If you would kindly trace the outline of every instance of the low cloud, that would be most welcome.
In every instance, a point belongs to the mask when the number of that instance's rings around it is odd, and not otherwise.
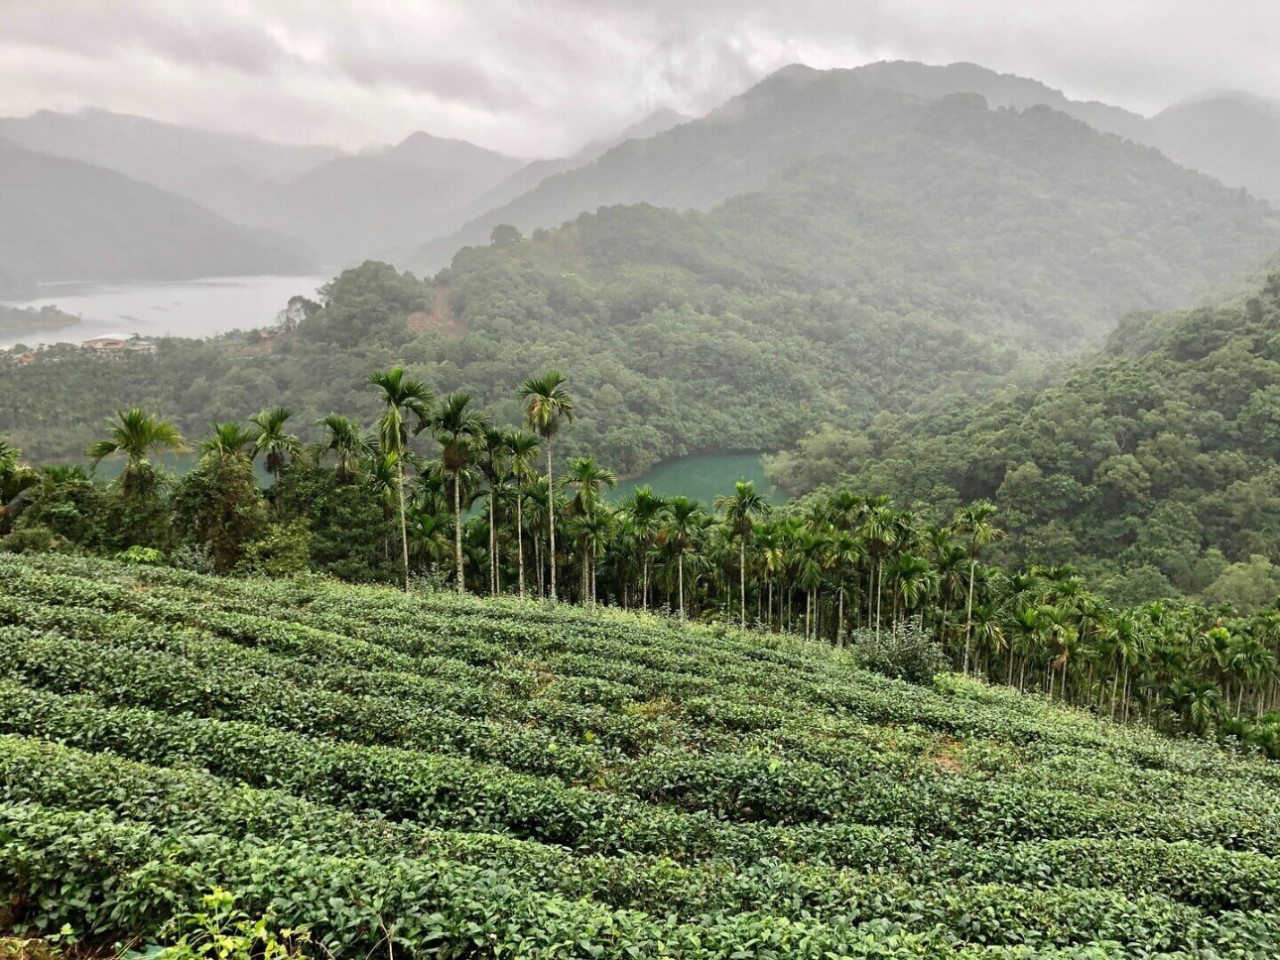
[[[92,105],[164,119],[291,140],[359,145],[397,141],[418,128],[522,155],[558,155],[662,107],[702,113],[786,63],[801,61],[818,67],[851,66],[877,59],[965,60],[1043,80],[1077,98],[1106,100],[1147,113],[1207,89],[1244,89],[1280,97],[1280,65],[1272,41],[1280,27],[1280,7],[1267,0],[1235,0],[1230,4],[1173,0],[1026,2],[1022,0],[793,0],[785,5],[767,0],[485,0],[405,4],[395,0],[227,0],[216,5],[178,0],[11,0],[0,5],[0,114]]]

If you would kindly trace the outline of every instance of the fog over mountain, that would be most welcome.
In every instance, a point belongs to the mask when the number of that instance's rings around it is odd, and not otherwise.
[[[171,279],[253,273],[299,273],[314,266],[314,253],[295,240],[235,224],[204,209],[192,201],[109,170],[28,150],[0,139],[0,202],[4,223],[0,236],[0,286],[24,293],[30,281]]]
[[[1076,100],[1108,102],[1147,116],[1208,90],[1245,90],[1264,97],[1280,97],[1280,62],[1274,54],[1280,11],[1270,0],[1128,2],[991,0],[978,4],[941,0],[772,2],[768,0],[648,0],[629,4],[567,0],[405,4],[394,0],[303,4],[281,0],[247,0],[231,5],[77,0],[69,24],[53,5],[21,1],[0,4],[0,115],[22,116],[40,109],[72,110],[88,105],[190,125],[298,143],[338,144],[351,151],[373,142],[396,143],[417,129],[516,156],[562,157],[663,107],[700,115],[790,62],[842,68],[893,58],[943,64],[962,60],[1042,81]]]

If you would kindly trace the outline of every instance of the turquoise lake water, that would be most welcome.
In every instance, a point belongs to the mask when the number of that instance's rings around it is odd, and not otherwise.
[[[774,501],[780,499],[764,474],[762,455],[757,453],[692,456],[659,464],[640,476],[620,483],[613,493],[613,499],[620,499],[633,491],[637,486],[649,484],[657,494],[665,496],[685,495],[710,507],[716,496],[732,493],[737,480],[753,480],[757,491]]]
[[[665,496],[685,495],[710,507],[717,495],[732,493],[734,485],[739,479],[754,481],[757,490],[774,502],[781,499],[771,487],[764,473],[762,457],[759,453],[692,456],[659,464],[640,476],[621,482],[609,497],[617,501],[631,493],[638,485],[649,484],[656,493]],[[179,455],[168,455],[155,459],[164,469],[178,475],[184,474],[194,467],[197,457],[194,453]],[[118,476],[123,466],[123,459],[110,457],[99,465],[96,476],[108,481]],[[265,487],[270,479],[260,459],[255,462],[259,479]]]

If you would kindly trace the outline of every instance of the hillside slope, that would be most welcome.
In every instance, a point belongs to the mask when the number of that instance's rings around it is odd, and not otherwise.
[[[670,957],[791,956],[1046,958],[1273,955],[1279,946],[1280,773],[1263,763],[1097,721],[1036,699],[948,680],[931,692],[857,671],[842,653],[621,615],[302,582],[235,581],[81,560],[0,558],[0,825],[0,889],[16,927],[97,942],[170,939],[184,926],[164,927],[216,885],[253,917],[272,907],[271,927],[308,926],[314,945],[339,957],[363,957],[393,944],[395,955]],[[71,883],[78,892],[51,915],[39,906]]]
[[[185,199],[114,172],[76,161],[33,152],[0,140],[0,207],[4,212],[4,228],[0,232],[0,260],[9,274],[39,280],[171,279],[238,274],[301,273],[311,267],[310,253],[284,238],[238,226]]]
[[[1212,601],[1242,594],[1251,598],[1245,606],[1269,606],[1280,586],[1280,352],[1280,272],[1245,296],[1219,305],[1166,313],[1138,313],[1124,319],[1098,357],[1082,365],[1064,385],[1045,391],[1011,391],[994,401],[931,406],[904,417],[882,417],[868,434],[872,449],[853,482],[912,501],[930,501],[945,510],[971,499],[993,498],[1017,548],[1013,562],[1077,563],[1085,556],[1101,571],[1117,573],[1116,587],[1130,600],[1188,592]]]
[[[375,401],[358,388],[370,371],[400,358],[441,390],[464,390],[508,420],[519,420],[512,398],[522,379],[562,368],[573,380],[580,418],[560,450],[596,457],[624,475],[690,452],[781,450],[823,420],[865,425],[880,411],[905,412],[935,394],[984,393],[1013,373],[1028,353],[1073,351],[1102,336],[1126,309],[1177,306],[1280,247],[1280,219],[1248,198],[1182,170],[1155,152],[1096,134],[1082,124],[1044,107],[1021,114],[991,111],[964,97],[920,103],[894,120],[895,137],[861,145],[857,166],[834,156],[791,165],[757,192],[736,197],[708,213],[662,210],[644,205],[608,208],[513,245],[463,250],[432,288],[375,263],[347,272],[327,290],[330,307],[306,321],[287,351],[266,361],[230,359],[218,345],[168,344],[156,358],[103,366],[79,355],[61,358],[72,387],[37,412],[28,392],[42,374],[39,363],[0,382],[0,430],[34,457],[71,457],[97,436],[99,410],[125,401],[165,412],[192,432],[212,419],[244,419],[272,396],[310,422],[337,408],[371,418]],[[697,126],[690,123],[636,146]]]

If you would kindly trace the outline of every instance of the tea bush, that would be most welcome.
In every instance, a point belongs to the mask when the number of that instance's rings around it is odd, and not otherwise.
[[[53,940],[72,953],[100,953],[116,943],[163,944],[171,956],[733,958],[1260,958],[1280,955],[1280,768],[1256,757],[1092,718],[1037,698],[943,674],[924,687],[863,669],[927,680],[937,667],[909,635],[882,637],[880,663],[865,647],[836,653],[790,640],[619,613],[294,580],[218,579],[187,570],[56,555],[0,555],[0,922],[19,943]]]

